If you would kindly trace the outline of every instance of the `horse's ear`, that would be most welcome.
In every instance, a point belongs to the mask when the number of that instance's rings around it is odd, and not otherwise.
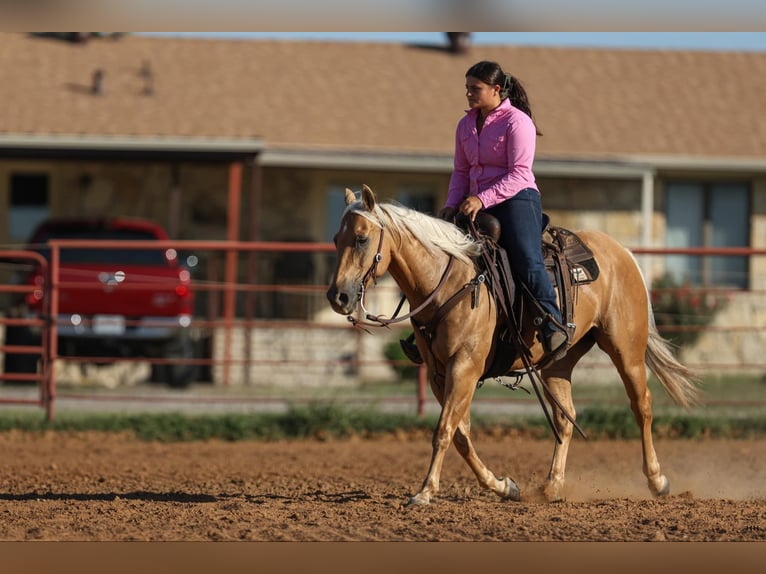
[[[362,184],[362,201],[365,207],[369,211],[373,211],[376,203],[376,199],[374,193],[366,184]]]
[[[346,205],[349,205],[355,201],[356,201],[356,198],[354,192],[348,188],[346,188],[345,191],[345,199]]]

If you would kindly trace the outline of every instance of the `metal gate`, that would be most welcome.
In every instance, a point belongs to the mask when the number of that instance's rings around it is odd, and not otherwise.
[[[54,399],[49,348],[51,339],[50,302],[51,277],[48,262],[40,253],[24,250],[0,250],[0,261],[12,266],[20,266],[25,263],[37,266],[43,285],[31,285],[20,283],[0,284],[0,292],[20,296],[28,294],[37,289],[43,289],[43,312],[39,318],[0,316],[0,323],[3,333],[3,343],[0,349],[4,355],[13,355],[20,358],[30,358],[39,360],[39,370],[29,373],[23,372],[7,374],[4,369],[0,374],[0,382],[36,382],[39,387],[39,395],[36,399],[24,398],[0,397],[0,404],[27,404],[39,406],[45,409],[47,420],[53,420]],[[15,332],[15,328],[32,328],[40,331],[39,341],[31,344],[13,339],[9,334]]]

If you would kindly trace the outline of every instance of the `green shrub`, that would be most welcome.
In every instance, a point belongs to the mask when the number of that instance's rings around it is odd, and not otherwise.
[[[268,441],[290,439],[313,439],[344,438],[356,435],[365,437],[410,431],[425,432],[426,437],[435,428],[437,417],[383,412],[374,408],[356,409],[333,403],[313,403],[306,406],[294,407],[283,413],[193,415],[178,413],[124,414],[62,413],[49,423],[38,413],[13,414],[0,410],[0,432],[15,430],[30,432],[80,432],[85,431],[108,432],[127,432],[144,441],[179,442],[215,439],[231,441],[252,440]],[[760,411],[732,418],[718,416],[697,416],[685,414],[673,414],[654,416],[653,428],[657,437],[677,439],[724,438],[750,438],[766,436],[766,418]],[[588,407],[578,413],[577,421],[590,440],[609,439],[639,439],[640,433],[630,409]],[[553,434],[541,412],[533,416],[474,416],[472,428],[477,432],[508,433],[539,439],[552,439]]]

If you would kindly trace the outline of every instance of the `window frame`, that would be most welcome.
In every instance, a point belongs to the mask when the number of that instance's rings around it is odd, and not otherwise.
[[[701,196],[702,206],[700,228],[700,237],[701,245],[677,246],[668,245],[668,247],[701,247],[705,248],[728,247],[751,247],[752,243],[751,229],[752,225],[753,184],[750,180],[730,179],[701,180],[690,178],[675,178],[664,181],[664,214],[666,226],[666,242],[671,229],[670,210],[669,205],[674,186],[695,186]],[[744,195],[744,222],[743,220],[745,245],[713,245],[715,230],[713,219],[713,194],[724,186],[739,186]],[[751,271],[751,259],[747,256],[738,256],[744,261],[741,280],[727,281],[716,278],[717,271],[713,268],[715,258],[730,258],[725,255],[669,255],[679,261],[696,259],[700,261],[697,277],[686,275],[676,279],[700,287],[728,287],[747,289],[750,283]],[[685,268],[695,271],[694,266],[686,265]]]

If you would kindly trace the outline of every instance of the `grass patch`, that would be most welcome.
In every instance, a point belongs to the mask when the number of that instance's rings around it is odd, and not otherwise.
[[[66,412],[59,414],[53,422],[46,422],[40,413],[0,411],[0,432],[15,430],[31,432],[79,432],[86,431],[109,432],[128,432],[143,440],[169,442],[216,439],[230,441],[346,438],[352,436],[370,437],[401,432],[430,433],[436,423],[436,417],[385,413],[371,409],[362,410],[326,404],[312,404],[307,406],[295,407],[284,413],[194,415],[177,413],[115,414]],[[693,439],[706,438],[752,438],[766,435],[766,419],[758,414],[731,418],[669,413],[654,417],[654,435],[663,438]],[[591,440],[606,439],[638,439],[640,434],[629,408],[601,408],[589,407],[578,414],[578,422]],[[478,432],[509,433],[537,438],[554,437],[542,413],[534,416],[474,416],[473,429]]]
[[[34,432],[56,431],[61,432],[130,432],[142,440],[167,442],[217,439],[230,441],[251,440],[270,440],[343,437],[389,433],[401,429],[432,429],[436,419],[412,415],[380,413],[372,410],[364,411],[343,408],[335,405],[314,404],[303,407],[296,407],[283,414],[220,414],[208,415],[173,413],[114,414],[66,412],[58,414],[53,421],[47,422],[39,413],[25,412],[0,412],[0,432],[15,430]]]

